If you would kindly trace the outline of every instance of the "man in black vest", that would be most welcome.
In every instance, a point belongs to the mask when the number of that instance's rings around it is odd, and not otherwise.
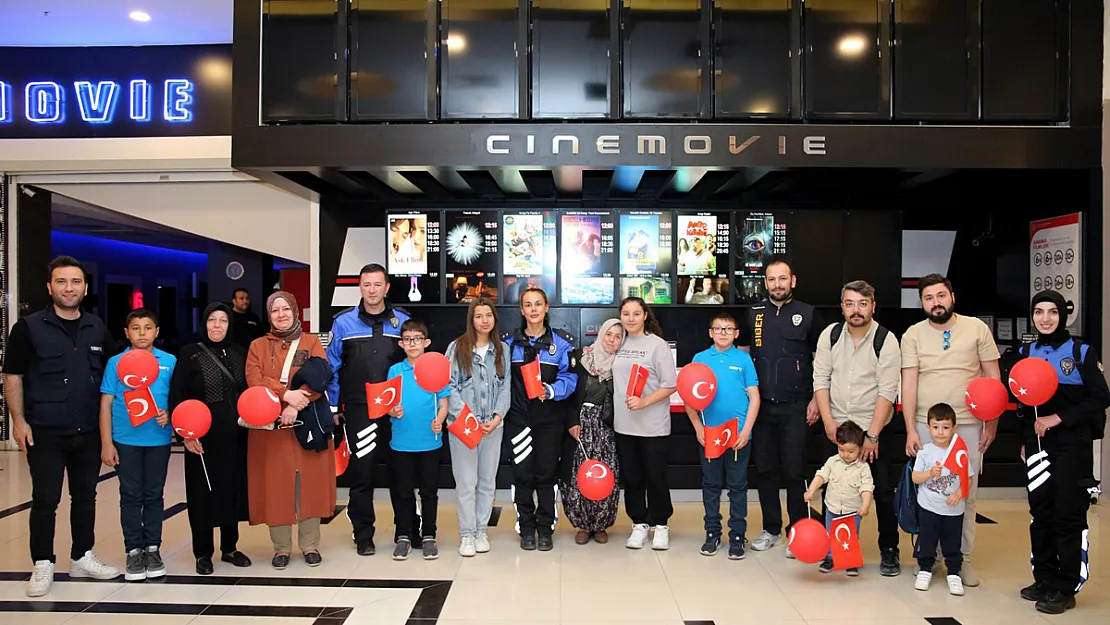
[[[233,294],[232,305],[233,309],[231,319],[232,341],[248,349],[254,340],[263,336],[267,333],[268,327],[250,307],[251,302],[249,292],[246,288],[238,287]]]
[[[98,413],[101,381],[105,366],[116,347],[102,320],[79,310],[87,290],[84,268],[73,257],[61,256],[50,262],[47,288],[54,302],[48,309],[22,317],[12,328],[3,370],[5,395],[12,418],[13,438],[27,455],[32,483],[32,505],[30,515],[30,547],[34,570],[27,588],[27,596],[36,597],[48,594],[53,580],[55,519],[64,477],[68,475],[71,500],[71,578],[114,579],[120,575],[119,569],[102,563],[94,552],[95,497],[100,471],[100,439]]]

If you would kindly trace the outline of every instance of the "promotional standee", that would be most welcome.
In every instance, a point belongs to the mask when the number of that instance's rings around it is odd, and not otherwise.
[[[1063,296],[1068,306],[1068,330],[1075,336],[1084,336],[1084,329],[1082,303],[1083,271],[1083,219],[1081,214],[1073,213],[1030,223],[1030,296],[1045,290],[1055,290]]]

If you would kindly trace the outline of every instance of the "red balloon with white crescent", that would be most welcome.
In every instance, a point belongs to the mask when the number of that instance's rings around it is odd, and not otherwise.
[[[238,399],[237,406],[239,416],[249,425],[258,427],[267,426],[274,423],[280,416],[281,410],[280,399],[269,389],[263,386],[254,386],[243,392]]]
[[[159,367],[157,359],[151,352],[139,349],[131,349],[120,357],[117,366],[118,375],[125,385],[133,389],[149,387],[154,383],[159,374]]]
[[[965,401],[972,414],[981,421],[992,421],[1000,417],[1005,410],[1009,398],[1004,384],[998,379],[986,377],[981,377],[972,381],[968,386],[965,392]]]
[[[600,460],[586,459],[581,465],[577,473],[577,483],[580,491],[588,500],[599,501],[608,497],[613,493],[615,486],[615,477],[610,467]]]
[[[418,385],[424,390],[431,393],[438,393],[448,385],[450,378],[450,362],[443,354],[436,352],[426,352],[416,360],[414,367],[414,376]]]
[[[703,363],[692,363],[682,367],[677,379],[677,388],[680,396],[686,405],[697,410],[703,410],[711,404],[717,391],[717,383],[715,375],[710,367]]]
[[[1040,406],[1047,402],[1056,392],[1059,382],[1056,372],[1051,364],[1041,358],[1027,357],[1014,364],[1009,374],[1008,385],[1018,402],[1030,406]]]
[[[210,410],[207,405],[198,400],[191,399],[183,402],[175,408],[171,417],[171,422],[175,431],[186,440],[194,440],[202,437],[210,430],[212,418]]]
[[[791,528],[788,539],[789,548],[796,559],[804,563],[813,564],[822,561],[829,552],[829,537],[824,525],[814,519],[808,518],[796,522]]]

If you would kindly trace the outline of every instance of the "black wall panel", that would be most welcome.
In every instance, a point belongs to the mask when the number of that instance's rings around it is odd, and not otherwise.
[[[715,49],[714,86],[714,108],[716,117],[771,118],[786,118],[800,113],[792,103],[792,51],[800,24],[791,10],[792,0],[753,3],[749,0],[717,0],[714,15]]]
[[[881,120],[890,118],[889,2],[882,0],[809,0],[805,5],[805,86],[808,117],[815,119],[866,119]]]
[[[709,17],[700,0],[677,0],[663,4],[646,0],[623,0],[622,56],[624,71],[624,111],[626,117],[639,118],[677,117],[682,119],[709,116],[710,84],[704,79],[708,74],[708,54],[703,50],[709,39]]]
[[[984,0],[982,8],[983,56],[983,118],[992,121],[1060,121],[1066,116],[1067,19],[1064,4],[1056,0]]]
[[[309,2],[298,2],[294,0],[271,0],[266,3],[262,19],[262,67],[261,110],[263,122],[346,120],[336,112],[345,111],[345,80],[341,81],[337,70],[336,53],[346,46],[346,41],[336,41],[339,21],[339,3],[335,0],[313,0]]]
[[[979,0],[896,0],[894,15],[894,102],[895,118],[901,120],[948,120],[973,121],[978,118],[979,70]]]
[[[512,118],[517,116],[519,108],[519,88],[518,55],[526,53],[526,45],[520,41],[519,0],[441,0],[441,117],[446,118]]]
[[[429,43],[435,44],[435,19],[429,25],[427,0],[353,0],[350,20],[351,30],[351,110],[353,118],[359,120],[384,119],[426,119],[436,117],[435,98],[429,103],[429,73],[433,92],[435,88],[435,47],[429,48]]]
[[[532,116],[536,118],[573,118],[606,117],[610,114],[611,90],[611,56],[620,53],[610,37],[613,32],[609,0],[582,0],[569,9],[562,0],[534,0],[531,11],[532,35]]]

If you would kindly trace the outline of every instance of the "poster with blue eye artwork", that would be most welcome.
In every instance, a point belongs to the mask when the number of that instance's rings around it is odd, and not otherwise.
[[[738,221],[736,229],[736,257],[734,287],[736,291],[735,304],[749,304],[759,302],[767,296],[763,277],[765,269],[774,257],[787,255],[787,226],[782,213],[752,212],[743,215]]]

